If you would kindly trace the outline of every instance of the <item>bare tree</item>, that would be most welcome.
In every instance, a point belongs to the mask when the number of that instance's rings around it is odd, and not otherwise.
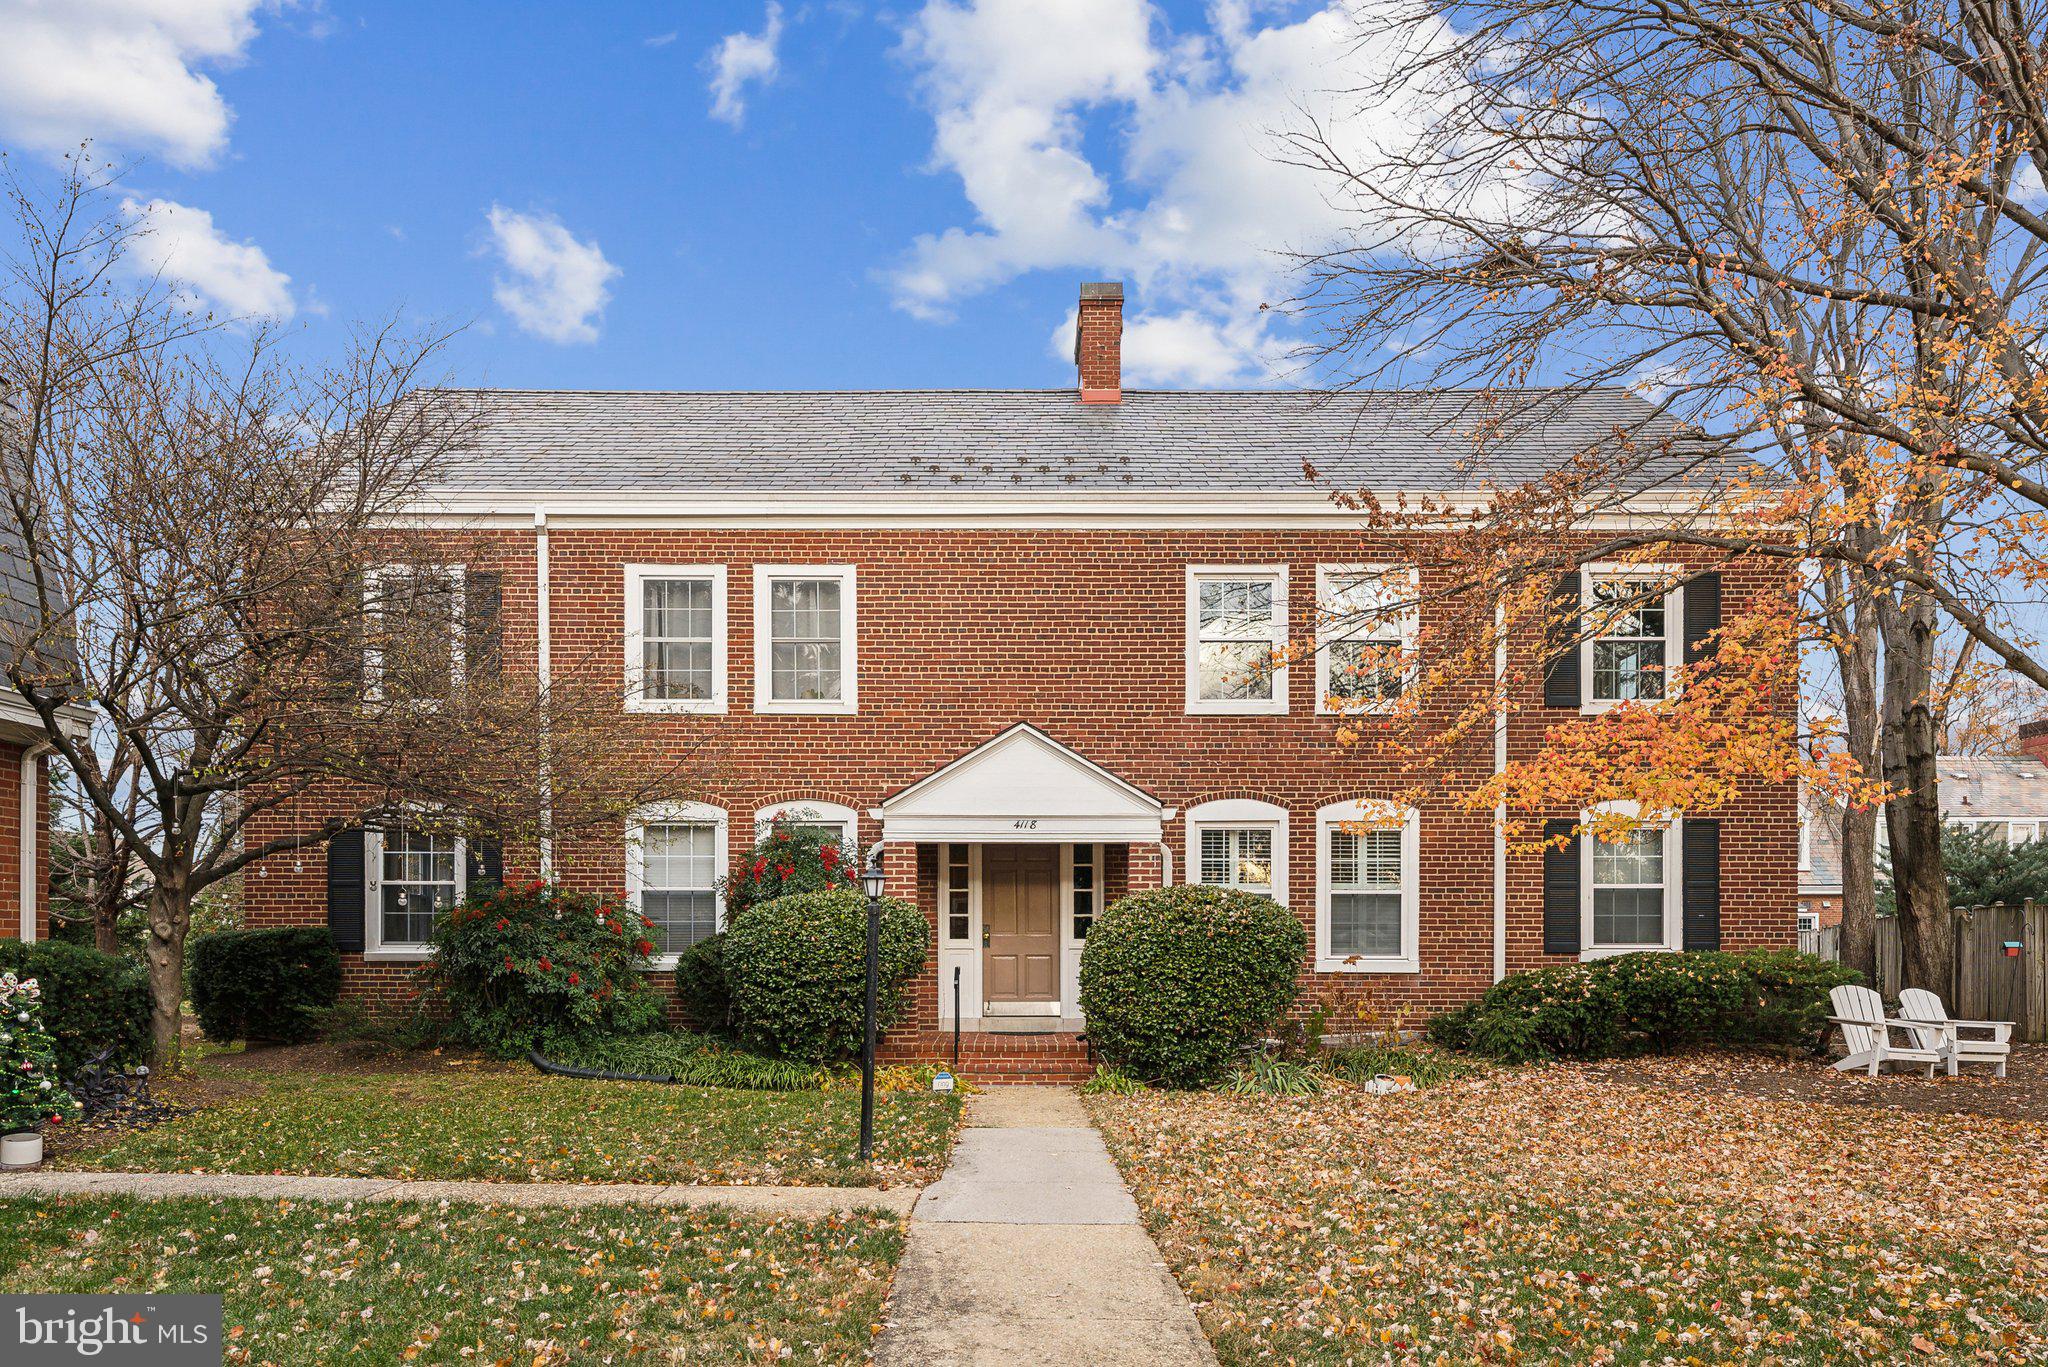
[[[33,580],[0,659],[8,684],[37,711],[96,823],[129,848],[148,885],[146,950],[158,1060],[177,1059],[184,948],[195,899],[266,859],[365,826],[403,821],[501,841],[532,841],[616,822],[633,806],[696,794],[703,756],[694,742],[655,759],[631,743],[617,663],[561,661],[547,684],[504,650],[498,551],[488,536],[423,521],[415,512],[470,440],[471,414],[457,397],[421,386],[436,344],[384,329],[360,334],[339,361],[317,368],[290,365],[271,336],[208,328],[157,291],[123,284],[124,222],[104,204],[105,182],[79,163],[52,199],[13,189],[20,240],[0,302],[0,367],[20,419],[7,427],[0,523],[19,533]],[[84,702],[102,719],[93,741],[63,728],[60,713]]]
[[[1360,155],[1324,128],[1298,130],[1287,155],[1337,177],[1360,220],[1355,242],[1307,260],[1304,306],[1329,324],[1322,360],[1354,382],[1421,371],[1434,383],[1478,386],[1494,433],[1548,420],[1563,396],[1597,385],[1627,385],[1654,397],[1654,411],[1585,450],[1572,478],[1533,488],[1474,460],[1475,481],[1517,485],[1476,517],[1497,544],[1515,522],[1555,531],[1531,509],[1546,498],[1612,508],[1623,494],[1704,474],[1674,432],[1712,437],[1694,447],[1745,454],[1756,473],[1722,482],[1702,509],[1646,533],[1572,543],[1572,556],[1638,556],[1658,544],[1820,565],[1804,627],[1837,650],[1855,759],[1874,754],[1885,787],[1909,983],[1946,987],[1953,948],[1939,853],[1939,639],[1946,628],[1968,637],[1984,660],[2044,685],[2048,664],[2024,616],[2048,578],[2048,388],[2040,384],[2048,229],[2039,187],[2048,159],[2048,9],[2038,0],[1804,0],[1775,7],[1647,0],[1402,0],[1370,13],[1360,40],[1393,57],[1361,103],[1413,114],[1420,135]],[[1560,555],[1516,557],[1513,574],[1555,567]],[[1504,389],[1534,379],[1557,386],[1521,401]]]

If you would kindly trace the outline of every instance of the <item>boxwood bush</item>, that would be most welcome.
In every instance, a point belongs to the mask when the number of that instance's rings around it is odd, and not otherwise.
[[[239,1040],[296,1044],[312,1038],[338,999],[341,983],[340,961],[332,937],[324,927],[289,927],[268,929],[222,931],[194,937],[187,950],[188,991],[199,1024],[208,1038],[224,1042]]]
[[[1432,1042],[1508,1062],[1661,1052],[1696,1043],[1785,1048],[1818,1046],[1829,1012],[1828,992],[1859,977],[1836,962],[1787,950],[1753,950],[1744,952],[1638,953],[1510,975],[1473,1002],[1432,1019],[1428,1032]]]
[[[735,1035],[743,1044],[768,1054],[816,1065],[858,1056],[861,1042],[865,976],[866,898],[856,888],[798,893],[754,905],[724,936],[723,963],[730,992]],[[894,899],[882,900],[878,1020],[883,1029],[899,1017],[905,1004],[904,987],[925,965],[932,928],[916,907]]]
[[[1136,893],[1114,903],[1096,920],[1084,944],[1080,970],[1080,1000],[1090,1041],[1114,1067],[1150,1083],[1172,1087],[1205,1087],[1226,1073],[1246,1045],[1272,1026],[1293,1000],[1306,949],[1306,933],[1297,916],[1269,898],[1226,889],[1185,886]]]
[[[69,1079],[99,1050],[113,1048],[112,1062],[121,1066],[146,1063],[150,1049],[150,996],[142,964],[81,945],[52,941],[0,941],[0,971],[12,971],[21,979],[35,978],[41,988],[43,1026],[53,1038],[59,1075]]]
[[[641,1033],[655,1028],[664,1016],[661,996],[642,972],[656,946],[646,937],[652,924],[619,900],[603,900],[536,881],[509,888],[492,885],[473,894],[441,921],[434,938],[435,955],[422,971],[423,981],[446,1005],[454,1036],[498,1057],[519,1057],[535,1047],[550,1054],[571,1043],[610,1033]]]
[[[725,937],[721,931],[694,944],[679,955],[673,975],[677,998],[689,1020],[698,1030],[723,1036],[731,1034],[731,996],[724,963]]]

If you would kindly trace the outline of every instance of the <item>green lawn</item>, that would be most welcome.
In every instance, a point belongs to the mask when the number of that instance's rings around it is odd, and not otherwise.
[[[1403,1096],[1369,1097],[1347,1087],[1305,1098],[1143,1094],[1088,1102],[1153,1231],[1224,1363],[1475,1362],[1779,1363],[2042,1360],[2048,1353],[2048,1124],[1880,1111],[1733,1095],[1715,1086],[1710,1062],[1671,1060],[1667,1085],[1626,1086],[1577,1068],[1504,1070]]]
[[[476,1363],[687,1362],[860,1361],[868,1349],[904,1238],[896,1220],[869,1215],[773,1220],[716,1211],[607,1206],[577,1210],[392,1204],[337,1205],[249,1200],[78,1198],[0,1201],[0,1283],[11,1292],[222,1292],[229,1363]]]
[[[942,1167],[961,1113],[959,1096],[899,1091],[878,1096],[876,1163],[869,1169],[856,1163],[859,1095],[853,1091],[781,1093],[583,1080],[487,1066],[413,1067],[388,1071],[229,1073],[220,1059],[198,1065],[201,1086],[232,1076],[241,1091],[151,1129],[104,1141],[72,1139],[55,1158],[59,1167],[197,1172],[282,1173],[427,1179],[836,1185],[929,1183]]]

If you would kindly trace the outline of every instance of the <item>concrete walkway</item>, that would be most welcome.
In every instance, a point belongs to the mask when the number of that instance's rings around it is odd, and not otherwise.
[[[412,1202],[461,1202],[538,1207],[575,1207],[608,1204],[632,1204],[665,1207],[721,1206],[752,1213],[807,1216],[872,1209],[900,1216],[909,1213],[917,1198],[918,1188],[885,1189],[779,1186],[719,1186],[429,1181],[309,1176],[73,1171],[0,1172],[0,1196],[111,1195],[157,1199],[177,1197],[258,1197],[277,1200]]]
[[[1135,1204],[1071,1088],[1004,1086],[971,1098],[965,1130],[942,1179],[926,1189],[911,1215],[910,1232],[876,1357],[884,1364],[1149,1364],[1213,1364],[1215,1359],[1188,1303],[1140,1224]]]

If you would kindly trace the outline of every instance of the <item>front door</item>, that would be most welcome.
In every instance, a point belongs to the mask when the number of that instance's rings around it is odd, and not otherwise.
[[[1044,1014],[1058,1010],[1061,943],[1058,924],[1060,863],[1057,845],[983,845],[981,852],[981,883],[984,942],[983,978],[987,1010],[991,1014]]]

